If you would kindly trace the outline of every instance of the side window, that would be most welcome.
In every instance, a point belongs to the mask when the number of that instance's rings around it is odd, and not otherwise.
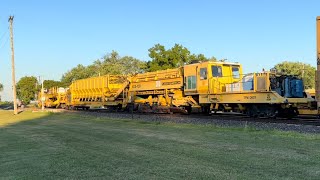
[[[232,69],[232,74],[233,78],[240,78],[239,66],[238,68],[238,66],[233,66]]]
[[[200,80],[206,80],[207,78],[207,68],[200,68]]]
[[[196,76],[188,76],[187,79],[187,89],[196,89]]]
[[[220,66],[212,66],[212,76],[215,77],[222,77],[222,67]]]

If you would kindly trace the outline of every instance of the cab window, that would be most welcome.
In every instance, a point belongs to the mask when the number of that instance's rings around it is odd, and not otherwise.
[[[222,67],[220,66],[213,66],[211,67],[212,69],[212,76],[215,77],[222,77]]]
[[[187,79],[187,89],[196,89],[196,76],[188,76]]]
[[[200,80],[206,80],[207,78],[207,68],[200,68]]]
[[[233,78],[238,78],[236,79],[240,78],[240,76],[239,67],[237,66],[233,66],[232,68],[232,72]]]

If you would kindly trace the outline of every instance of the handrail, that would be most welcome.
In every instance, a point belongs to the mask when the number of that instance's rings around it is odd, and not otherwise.
[[[208,93],[213,94],[221,93],[240,92],[238,93],[245,92],[255,92],[270,91],[270,79],[269,81],[270,73],[268,72],[264,72],[260,73],[253,73],[252,80],[253,81],[243,81],[243,76],[240,80],[233,83],[224,83],[220,81],[219,80],[220,77],[212,77],[208,79]],[[252,89],[248,90],[244,90],[244,84],[246,83],[252,83]],[[225,91],[221,91],[223,87],[227,87]]]

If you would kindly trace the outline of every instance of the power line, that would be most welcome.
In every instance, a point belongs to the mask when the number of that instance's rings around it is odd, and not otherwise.
[[[4,32],[0,38],[0,43],[5,36],[6,36],[9,31],[10,30],[8,30]]]
[[[0,46],[0,50],[1,49],[6,45],[9,40],[9,38],[7,38],[5,42]]]
[[[7,25],[7,21],[4,19],[0,17],[0,26],[3,27]],[[9,27],[8,28],[9,30]]]

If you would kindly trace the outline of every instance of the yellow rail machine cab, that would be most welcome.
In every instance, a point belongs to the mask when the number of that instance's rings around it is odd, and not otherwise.
[[[212,93],[215,96],[223,92],[236,91],[240,91],[241,85],[239,82],[242,77],[242,66],[238,63],[225,62],[217,61],[205,61],[207,62],[202,62],[190,64],[184,66],[184,95],[192,99],[198,103],[198,107],[201,107],[202,111],[206,113],[210,112],[211,107],[213,103],[210,99],[211,98],[215,99],[217,97],[211,97]]]
[[[222,62],[212,61],[203,62],[187,65],[184,66],[184,89],[185,95],[211,94],[212,94],[234,90],[240,88],[240,84],[235,84],[240,81],[242,77],[242,66],[238,63]]]

